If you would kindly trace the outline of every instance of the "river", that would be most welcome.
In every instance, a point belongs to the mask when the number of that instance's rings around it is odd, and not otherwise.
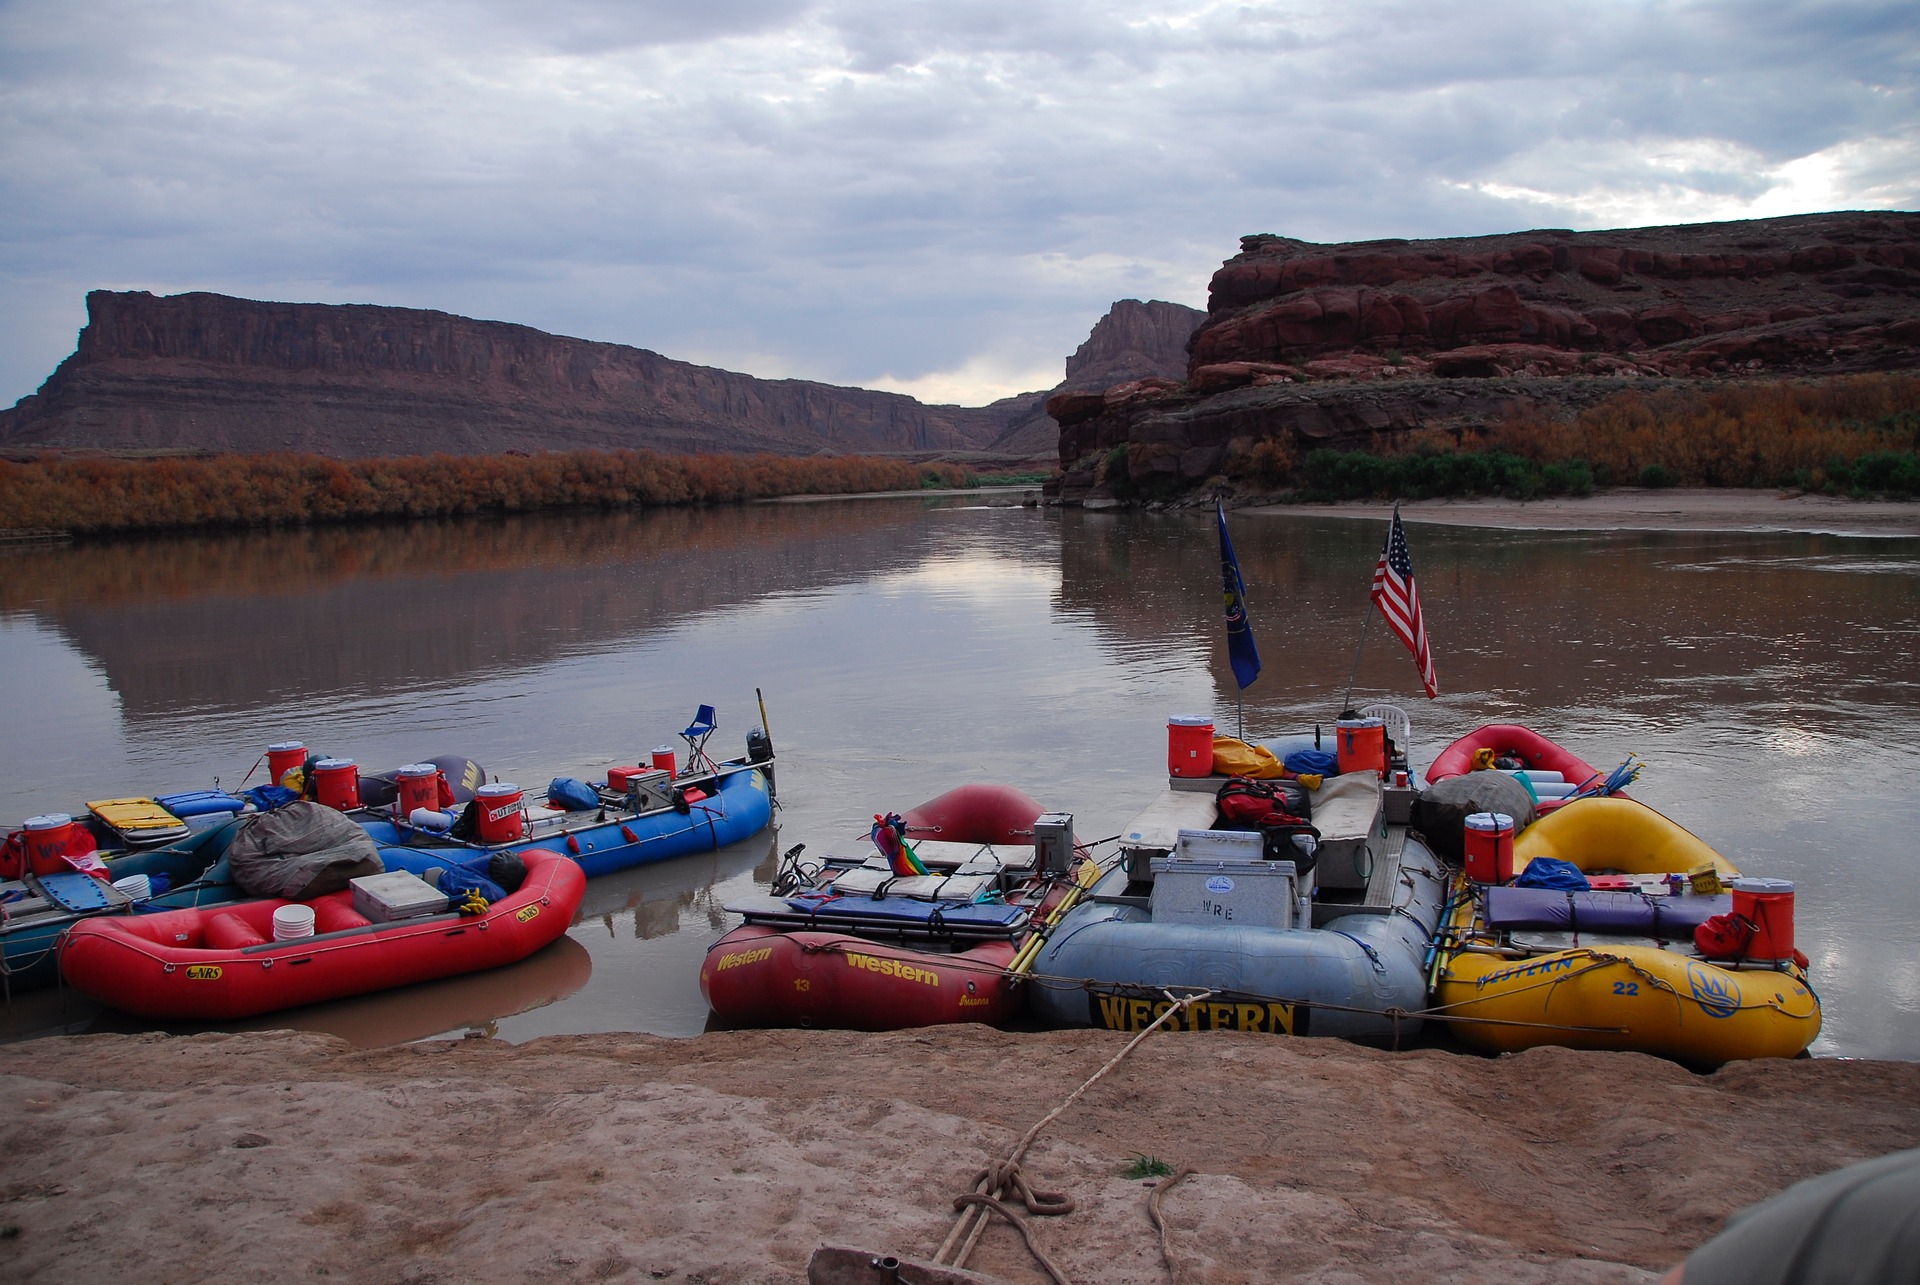
[[[719,707],[718,747],[739,754],[763,692],[778,757],[779,831],[727,850],[594,881],[568,940],[515,968],[241,1023],[332,1031],[364,1045],[479,1030],[508,1039],[609,1029],[692,1035],[708,1020],[695,980],[705,947],[732,924],[725,903],[767,882],[782,847],[857,851],[874,811],[905,808],[967,780],[1007,780],[1075,818],[1082,837],[1110,836],[1162,784],[1167,716],[1203,712],[1234,728],[1212,515],[1042,511],[983,496],[788,503],[649,513],[580,514],[94,543],[0,553],[0,822],[107,797],[238,784],[269,741],[292,738],[378,769],[446,751],[472,755],[496,776],[530,786],[640,760],[707,702]],[[1799,933],[1826,1010],[1816,1055],[1920,1059],[1920,539],[1773,534],[1523,532],[1408,524],[1442,695],[1424,701],[1407,653],[1374,622],[1358,673],[1358,698],[1394,700],[1413,714],[1416,764],[1481,722],[1526,722],[1600,766],[1637,752],[1649,764],[1634,794],[1692,829],[1746,870],[1796,881]],[[1340,706],[1383,533],[1380,521],[1243,514],[1232,520],[1265,672],[1245,694],[1246,728],[1263,736],[1330,721]],[[15,997],[0,1036],[144,1027],[65,991]]]

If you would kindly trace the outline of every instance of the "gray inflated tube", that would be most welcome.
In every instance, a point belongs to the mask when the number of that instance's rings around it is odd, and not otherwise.
[[[1417,841],[1409,840],[1402,864],[1403,881],[1393,914],[1348,914],[1317,929],[1242,928],[1153,922],[1147,910],[1092,901],[1068,913],[1036,960],[1028,998],[1032,1013],[1051,1025],[1138,1029],[1165,1008],[1162,988],[1204,988],[1223,992],[1216,1002],[1196,1009],[1191,1024],[1330,1036],[1384,1046],[1409,1037],[1419,1030],[1419,1018],[1391,1015],[1417,1013],[1425,1007],[1424,960],[1444,895],[1439,864]],[[1116,873],[1094,889],[1096,895],[1124,887],[1124,874]]]

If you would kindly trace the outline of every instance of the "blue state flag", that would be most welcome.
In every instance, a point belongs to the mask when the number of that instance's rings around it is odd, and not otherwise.
[[[1261,664],[1247,611],[1245,589],[1225,518],[1223,502],[1216,500],[1229,659],[1239,687],[1243,689],[1252,684],[1260,672]]]

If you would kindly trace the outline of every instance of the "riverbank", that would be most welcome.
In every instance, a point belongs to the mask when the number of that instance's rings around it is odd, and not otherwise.
[[[1017,1036],[978,1027],[892,1033],[730,1032],[679,1041],[639,1035],[555,1037],[518,1045],[479,1039],[357,1051],[338,1039],[306,1034],[65,1037],[0,1048],[0,1090],[9,1106],[0,1223],[14,1280],[344,1278],[369,1281],[493,1279],[792,1283],[821,1241],[926,1258],[947,1232],[952,1196],[1119,1049],[1125,1037],[1089,1031]],[[1649,1282],[1738,1209],[1808,1175],[1920,1143],[1920,1064],[1825,1060],[1740,1064],[1705,1077],[1645,1056],[1542,1050],[1495,1060],[1427,1051],[1396,1055],[1325,1041],[1221,1033],[1152,1037],[1041,1136],[1025,1167],[1037,1186],[1065,1190],[1079,1205],[1071,1216],[1036,1220],[1035,1239],[1075,1282],[1161,1282],[1167,1278],[1144,1206],[1150,1185],[1121,1175],[1139,1153],[1198,1170],[1164,1199],[1179,1280]],[[1008,1227],[986,1234],[970,1265],[1010,1281],[1043,1280]]]
[[[1583,497],[1563,497],[1526,501],[1496,498],[1414,500],[1400,503],[1404,522],[1527,530],[1637,530],[1775,532],[1801,532],[1884,537],[1920,536],[1920,501],[1865,501],[1794,492],[1742,489],[1619,488]],[[1240,511],[1264,516],[1386,518],[1394,506],[1376,500],[1332,504],[1255,506]]]

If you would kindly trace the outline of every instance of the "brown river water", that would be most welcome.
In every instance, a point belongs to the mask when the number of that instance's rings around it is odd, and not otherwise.
[[[688,1036],[707,1026],[696,974],[706,947],[732,925],[724,903],[766,884],[785,846],[857,850],[874,811],[905,808],[968,780],[1004,780],[1075,816],[1083,839],[1112,835],[1163,782],[1167,716],[1211,712],[1223,729],[1236,725],[1211,514],[1063,514],[983,496],[834,501],[640,514],[592,514],[182,538],[0,551],[0,823],[116,795],[238,785],[269,741],[292,738],[375,769],[455,751],[526,787],[640,760],[707,701],[719,707],[718,746],[739,754],[763,691],[778,757],[779,830],[722,851],[596,879],[569,937],[520,966],[242,1024],[324,1030],[367,1045],[481,1031],[505,1038],[624,1029]],[[1920,1057],[1920,540],[1777,534],[1529,532],[1408,524],[1443,696],[1422,700],[1408,655],[1374,622],[1360,668],[1357,699],[1392,699],[1412,712],[1417,765],[1481,722],[1526,722],[1603,768],[1636,751],[1650,764],[1633,793],[1688,826],[1747,871],[1796,881],[1799,933],[1826,1010],[1817,1056]],[[1248,732],[1268,736],[1331,721],[1340,706],[1384,523],[1244,514],[1231,519],[1265,671],[1244,699]],[[17,997],[0,1018],[0,1037],[145,1027],[64,990]]]

